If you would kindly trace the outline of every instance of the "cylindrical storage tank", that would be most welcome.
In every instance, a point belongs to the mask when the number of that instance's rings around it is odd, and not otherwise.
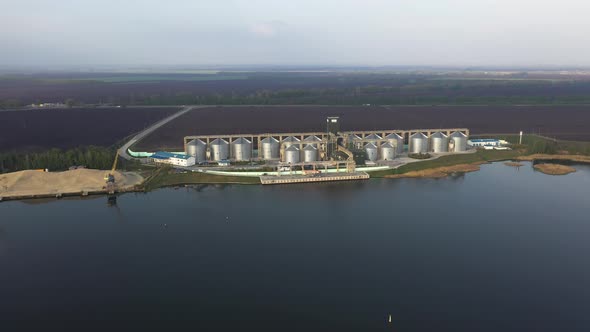
[[[449,151],[453,152],[463,152],[467,150],[467,136],[461,132],[453,132],[450,136],[450,143],[452,142],[453,146],[452,150]]]
[[[317,161],[318,152],[317,148],[312,145],[308,145],[303,148],[303,152],[304,162],[313,162]]]
[[[233,152],[232,157],[237,161],[246,161],[251,159],[252,143],[245,138],[241,137],[232,142],[232,146]]]
[[[290,136],[282,140],[283,147],[285,148],[285,149],[289,147],[294,144],[297,145],[300,143],[300,139],[297,138],[292,136]]]
[[[378,157],[378,150],[376,145],[372,143],[369,143],[364,146],[364,147],[366,154],[367,160],[372,161],[376,161]]]
[[[390,143],[386,142],[387,143],[384,143],[380,146],[381,150],[381,160],[393,160],[395,157],[396,153],[395,149]]]
[[[297,146],[293,145],[291,145],[285,149],[284,158],[286,163],[294,164],[295,163],[299,163],[300,161],[300,150]]]
[[[404,138],[398,134],[395,133],[388,135],[385,137],[390,144],[395,148],[396,152],[396,154],[402,154],[404,149]]]
[[[229,158],[229,143],[221,138],[217,138],[210,143],[211,154],[211,158],[213,161],[217,161],[224,160]]]
[[[412,153],[427,153],[428,149],[428,140],[427,136],[422,133],[416,133],[410,136],[409,145],[409,152]]]
[[[185,151],[187,155],[195,157],[195,161],[198,163],[202,162],[206,160],[206,150],[207,146],[206,143],[199,139],[197,139],[190,141],[186,146],[186,151]]]
[[[430,137],[430,143],[431,151],[435,153],[449,152],[448,151],[448,137],[444,134],[441,132],[434,132]]]
[[[262,158],[266,160],[274,159],[278,159],[279,157],[279,141],[273,137],[268,137],[261,140],[261,144]]]
[[[322,140],[318,137],[314,135],[312,136],[304,137],[303,142],[309,145],[311,144],[317,148],[319,145],[321,141]]]

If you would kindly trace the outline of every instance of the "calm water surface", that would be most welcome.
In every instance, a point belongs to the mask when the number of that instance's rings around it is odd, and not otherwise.
[[[90,327],[152,330],[229,331],[261,330],[336,331],[590,331],[590,167],[578,166],[578,172],[565,176],[549,176],[533,171],[529,164],[517,170],[500,163],[482,166],[482,171],[446,179],[371,180],[362,182],[276,186],[205,186],[119,196],[117,208],[107,206],[105,197],[83,200],[62,200],[50,202],[5,202],[0,204],[0,320],[5,327]]]

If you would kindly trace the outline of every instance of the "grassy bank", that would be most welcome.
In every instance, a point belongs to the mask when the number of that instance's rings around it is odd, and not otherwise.
[[[498,151],[494,150],[478,150],[477,152],[468,154],[452,155],[444,156],[436,159],[412,163],[404,165],[396,169],[374,172],[371,173],[371,177],[383,177],[391,175],[404,174],[410,172],[414,172],[437,168],[446,167],[463,164],[469,164],[490,162],[494,161],[511,160],[523,154],[521,151],[515,150]]]
[[[260,184],[259,178],[247,177],[225,176],[214,175],[203,173],[194,172],[182,173],[177,173],[170,168],[161,168],[154,171],[154,172],[143,184],[145,190],[148,191],[163,187],[191,184]]]

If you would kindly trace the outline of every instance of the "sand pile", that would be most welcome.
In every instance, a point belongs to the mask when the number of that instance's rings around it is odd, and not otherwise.
[[[85,169],[78,169],[74,170],[61,172],[46,172],[30,170],[4,174],[0,174],[0,197],[5,197],[35,195],[48,195],[99,191],[104,189],[105,185],[104,175],[109,171]],[[144,179],[139,175],[132,172],[117,172],[115,174],[115,178],[118,188],[127,189],[141,183]]]

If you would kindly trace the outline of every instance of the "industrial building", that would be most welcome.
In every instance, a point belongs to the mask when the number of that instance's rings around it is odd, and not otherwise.
[[[405,154],[432,153],[459,153],[467,151],[467,140],[469,136],[469,130],[465,128],[361,131],[341,131],[339,117],[327,117],[326,132],[290,133],[272,133],[229,135],[189,136],[184,137],[185,153],[195,158],[196,162],[217,161],[225,160],[236,161],[251,161],[258,160],[273,164],[280,163],[290,165],[305,163],[323,162],[332,160],[343,161],[349,160],[357,165],[363,164],[386,163],[394,160]]]
[[[195,165],[195,157],[185,154],[178,154],[167,152],[159,151],[155,153],[150,157],[156,164],[167,164],[177,166],[191,166]]]
[[[474,147],[483,147],[487,146],[494,147],[500,146],[501,144],[500,140],[496,139],[471,139],[467,141],[467,145]]]

